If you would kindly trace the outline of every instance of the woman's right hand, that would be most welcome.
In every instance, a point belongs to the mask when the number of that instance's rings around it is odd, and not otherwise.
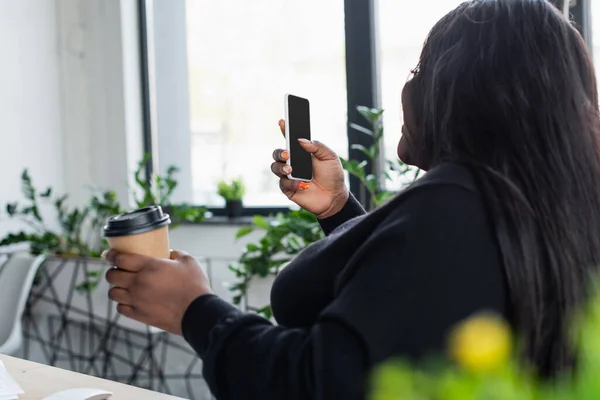
[[[290,165],[285,164],[289,157],[289,150],[278,149],[273,152],[273,157],[275,161],[271,166],[272,172],[280,178],[280,190],[292,201],[304,209],[314,214],[320,219],[329,217],[339,212],[348,200],[349,193],[345,183],[343,168],[338,156],[326,146],[316,141],[300,141],[301,147],[312,154],[313,180],[309,183],[291,180],[286,177],[292,172]],[[285,135],[285,121],[279,120],[280,131]]]

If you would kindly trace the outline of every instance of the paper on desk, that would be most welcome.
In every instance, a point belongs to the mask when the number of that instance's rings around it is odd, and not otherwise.
[[[18,395],[25,393],[22,389],[18,384],[7,371],[1,360],[0,362],[0,400],[11,400],[18,399]]]

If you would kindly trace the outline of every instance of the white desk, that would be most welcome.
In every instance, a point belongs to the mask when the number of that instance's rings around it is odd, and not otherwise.
[[[4,364],[7,370],[23,389],[26,393],[19,398],[25,400],[40,400],[49,395],[62,390],[81,387],[87,387],[104,389],[114,393],[109,400],[184,400],[180,398],[146,390],[123,384],[40,364],[0,354],[0,359]]]

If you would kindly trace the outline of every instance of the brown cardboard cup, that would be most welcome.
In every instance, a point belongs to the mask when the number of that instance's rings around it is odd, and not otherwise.
[[[111,248],[120,252],[138,254],[159,258],[170,258],[169,233],[168,226],[171,222],[170,218],[168,214],[164,214],[160,206],[151,206],[128,213],[117,215],[109,218],[103,230],[103,235],[107,240]]]

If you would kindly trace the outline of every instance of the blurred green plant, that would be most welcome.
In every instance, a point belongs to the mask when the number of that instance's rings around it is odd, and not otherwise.
[[[172,204],[171,198],[178,185],[176,178],[179,168],[175,166],[169,166],[164,175],[154,174],[148,181],[145,177],[145,170],[151,156],[148,152],[138,164],[134,174],[134,178],[137,188],[133,190],[134,201],[138,209],[154,205],[161,205],[170,215],[172,221],[171,230],[183,223],[196,223],[204,221],[208,210],[202,206],[194,206],[187,203]]]
[[[576,368],[565,372],[554,379],[541,379],[531,368],[527,368],[518,358],[520,352],[508,325],[497,316],[486,314],[475,315],[458,325],[449,336],[447,357],[422,365],[416,365],[400,360],[393,360],[385,363],[376,369],[372,377],[369,399],[374,400],[584,400],[600,399],[600,382],[597,375],[600,370],[600,291],[597,279],[592,298],[573,319],[570,329],[577,360]]]
[[[254,215],[252,225],[241,228],[238,232],[236,238],[241,238],[255,231],[259,231],[263,233],[262,237],[255,243],[247,244],[238,262],[230,265],[229,269],[235,274],[237,282],[230,287],[233,294],[233,304],[241,305],[244,300],[253,278],[257,277],[262,278],[272,275],[277,275],[281,267],[290,261],[297,254],[308,245],[324,237],[323,233],[314,215],[304,210],[295,210],[284,213],[280,213],[271,218]],[[256,310],[267,317],[271,317],[270,308],[268,305]]]
[[[121,210],[114,192],[110,191],[99,193],[94,193],[88,204],[80,208],[69,208],[67,204],[68,195],[57,195],[51,187],[41,191],[36,190],[28,170],[24,170],[21,175],[21,191],[24,199],[23,203],[15,202],[9,203],[5,206],[5,210],[9,217],[20,219],[31,229],[8,234],[0,240],[0,247],[25,243],[30,244],[30,252],[35,255],[48,254],[59,256],[98,257],[105,248],[104,242],[98,233],[105,220]],[[41,209],[50,204],[56,214],[57,229],[50,228],[43,216]]]
[[[237,201],[242,199],[245,193],[245,186],[241,178],[228,181],[223,180],[218,183],[218,195],[222,197],[225,201]]]
[[[369,211],[379,207],[393,197],[397,193],[383,189],[387,183],[404,182],[410,183],[420,176],[421,170],[407,165],[397,158],[393,160],[382,160],[381,149],[384,135],[383,120],[384,110],[371,108],[358,105],[357,110],[364,119],[371,125],[370,129],[354,123],[349,124],[351,128],[372,138],[372,144],[368,147],[358,144],[354,144],[350,147],[361,152],[368,158],[363,161],[340,158],[344,169],[352,176],[356,177],[361,184],[357,198]],[[368,174],[367,165],[372,165],[373,172]],[[385,168],[381,169],[382,163]],[[407,181],[405,175],[409,177]]]
[[[114,191],[93,191],[89,202],[81,207],[69,207],[68,202],[68,195],[58,194],[50,187],[40,191],[34,185],[27,169],[21,173],[21,183],[22,201],[8,203],[5,207],[7,216],[24,222],[27,228],[14,233],[10,233],[0,240],[0,247],[22,244],[28,244],[30,252],[35,255],[45,254],[60,257],[84,257],[97,258],[109,247],[106,241],[101,235],[101,228],[109,217],[127,211],[120,204]],[[148,154],[138,164],[134,177],[139,190],[134,191],[135,204],[137,208],[158,204],[164,206],[171,216],[172,222],[171,229],[183,222],[199,222],[205,219],[206,208],[182,204],[174,205],[169,201],[178,183],[175,176],[178,171],[176,167],[169,167],[165,175],[154,175],[149,183],[143,177],[143,170],[149,159]],[[89,271],[83,283],[77,286],[77,290],[93,290],[102,278],[102,271]],[[42,209],[53,212],[55,220],[49,224],[43,215]]]
[[[21,173],[21,190],[24,201],[8,203],[4,208],[8,216],[23,221],[29,229],[7,234],[0,242],[0,247],[22,244],[28,244],[30,252],[35,255],[45,254],[60,257],[88,257],[95,258],[99,257],[102,251],[108,248],[106,241],[100,236],[100,230],[106,219],[113,215],[120,213],[122,210],[113,191],[94,192],[88,203],[79,209],[67,206],[68,195],[57,195],[50,186],[41,192],[36,189],[27,169]],[[78,284],[76,289],[81,291],[92,290],[97,286],[101,277],[100,271],[88,271],[87,275],[82,283]],[[51,227],[43,216],[42,210],[46,207],[50,208],[55,214],[56,219]]]

